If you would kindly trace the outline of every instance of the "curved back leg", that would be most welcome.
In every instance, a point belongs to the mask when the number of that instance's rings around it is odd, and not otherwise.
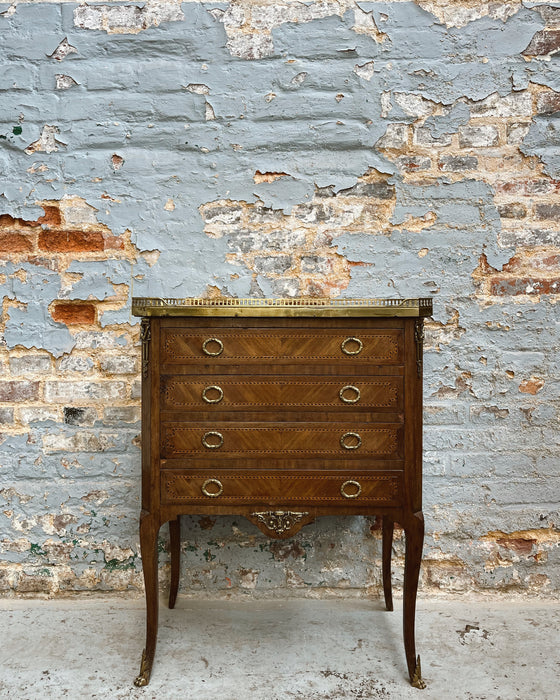
[[[391,560],[394,524],[393,520],[389,516],[385,515],[382,520],[382,572],[384,596],[387,611],[393,611],[391,572]]]
[[[170,543],[171,571],[169,598],[169,608],[173,609],[175,605],[178,591],[180,570],[180,515],[174,520],[169,521]]]

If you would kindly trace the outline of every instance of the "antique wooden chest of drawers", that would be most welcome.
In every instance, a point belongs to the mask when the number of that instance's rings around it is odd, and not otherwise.
[[[404,637],[408,673],[414,686],[423,687],[414,634],[416,595],[423,542],[423,521],[421,499],[422,453],[422,361],[423,317],[431,315],[431,299],[390,300],[268,299],[133,299],[133,314],[141,316],[142,368],[142,505],[140,535],[147,604],[147,638],[137,685],[148,684],[156,647],[158,611],[157,568],[157,537],[161,525],[169,521],[171,558],[170,608],[174,606],[179,582],[180,533],[179,519],[182,514],[233,514],[246,516],[270,538],[289,538],[320,515],[380,515],[383,523],[382,572],[386,607],[392,611],[390,563],[394,521],[405,530]]]

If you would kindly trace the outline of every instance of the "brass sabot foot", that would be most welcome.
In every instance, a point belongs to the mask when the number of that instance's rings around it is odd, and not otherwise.
[[[145,650],[143,650],[142,655],[141,666],[139,674],[134,681],[134,685],[138,687],[143,687],[148,685],[150,679],[151,669],[151,665],[148,661]]]
[[[419,689],[426,689],[426,684],[422,678],[421,671],[421,667],[420,656],[418,656],[415,669],[410,681],[412,686]]]
[[[134,685],[137,687],[143,687],[148,685],[149,681],[149,674],[145,673],[146,674],[139,674],[134,681]]]

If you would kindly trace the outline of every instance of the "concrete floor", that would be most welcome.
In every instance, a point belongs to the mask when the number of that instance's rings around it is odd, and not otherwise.
[[[151,684],[142,690],[132,687],[144,641],[144,601],[110,597],[46,601],[28,600],[0,600],[0,698],[29,699],[142,698],[146,700],[354,700],[382,699],[451,700],[557,700],[560,675],[560,606],[554,602],[522,600],[418,600],[417,639],[427,690],[412,689],[406,680],[401,628],[401,602],[396,600],[394,613],[385,612],[379,600],[196,600],[180,598],[173,612],[162,605],[158,649]]]

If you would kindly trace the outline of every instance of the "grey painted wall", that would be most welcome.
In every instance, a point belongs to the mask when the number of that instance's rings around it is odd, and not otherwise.
[[[553,593],[558,591],[558,418],[557,303],[560,287],[558,150],[560,6],[540,3],[406,2],[358,3],[165,3],[127,4],[25,3],[0,5],[0,243],[3,285],[0,478],[0,585],[7,591],[122,590],[141,586],[137,531],[139,504],[139,425],[138,328],[130,313],[131,296],[262,295],[434,296],[434,320],[428,324],[425,372],[425,511],[428,530],[423,578],[424,590],[516,590]],[[376,522],[360,518],[318,521],[287,543],[268,542],[251,524],[229,518],[184,519],[184,590],[212,592],[233,589],[315,595],[365,593],[379,587],[379,535]]]

